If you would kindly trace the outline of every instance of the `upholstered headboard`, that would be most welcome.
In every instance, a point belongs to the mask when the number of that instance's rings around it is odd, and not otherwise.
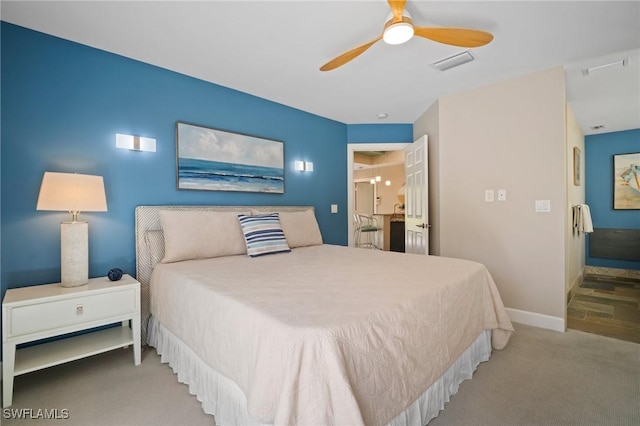
[[[314,211],[313,206],[198,206],[176,205],[158,205],[156,206],[137,206],[135,212],[136,273],[136,277],[141,285],[141,301],[142,333],[143,341],[146,342],[147,325],[150,312],[150,282],[151,274],[155,265],[164,256],[164,241],[162,237],[162,226],[160,216],[160,212],[164,210],[181,211],[193,211],[238,212],[292,212],[309,210]]]

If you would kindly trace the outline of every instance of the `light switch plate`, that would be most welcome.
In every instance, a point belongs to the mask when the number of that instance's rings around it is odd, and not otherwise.
[[[494,190],[492,189],[486,189],[485,192],[485,202],[493,202],[494,200]]]
[[[535,211],[538,212],[549,212],[551,211],[550,206],[550,200],[536,200],[535,203]]]
[[[506,201],[506,190],[504,189],[499,189],[497,192],[497,197],[498,201]]]

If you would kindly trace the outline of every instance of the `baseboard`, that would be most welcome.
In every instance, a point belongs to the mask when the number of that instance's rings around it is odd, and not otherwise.
[[[591,266],[587,265],[585,268],[585,274],[601,275],[613,277],[619,277],[635,279],[640,279],[640,270],[633,270],[617,268],[605,267]]]
[[[560,332],[564,332],[566,331],[564,318],[555,317],[547,315],[532,312],[509,308],[505,308],[512,322]]]
[[[576,278],[571,285],[567,292],[567,305],[568,305],[575,294],[576,293],[576,289],[579,288],[582,283],[584,279],[585,274],[585,270],[583,269],[582,271]]]

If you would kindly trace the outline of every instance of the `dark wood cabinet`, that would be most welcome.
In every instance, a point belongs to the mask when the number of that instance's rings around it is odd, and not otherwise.
[[[404,221],[390,221],[390,239],[389,250],[397,252],[405,252],[405,225]]]

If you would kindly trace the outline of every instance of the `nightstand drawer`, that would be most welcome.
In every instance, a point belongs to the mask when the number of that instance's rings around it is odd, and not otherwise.
[[[9,324],[8,337],[16,336],[76,325],[113,317],[119,315],[131,313],[137,310],[135,293],[135,289],[131,288],[124,290],[91,295],[84,295],[56,301],[51,301],[26,305],[13,307],[9,312]]]

